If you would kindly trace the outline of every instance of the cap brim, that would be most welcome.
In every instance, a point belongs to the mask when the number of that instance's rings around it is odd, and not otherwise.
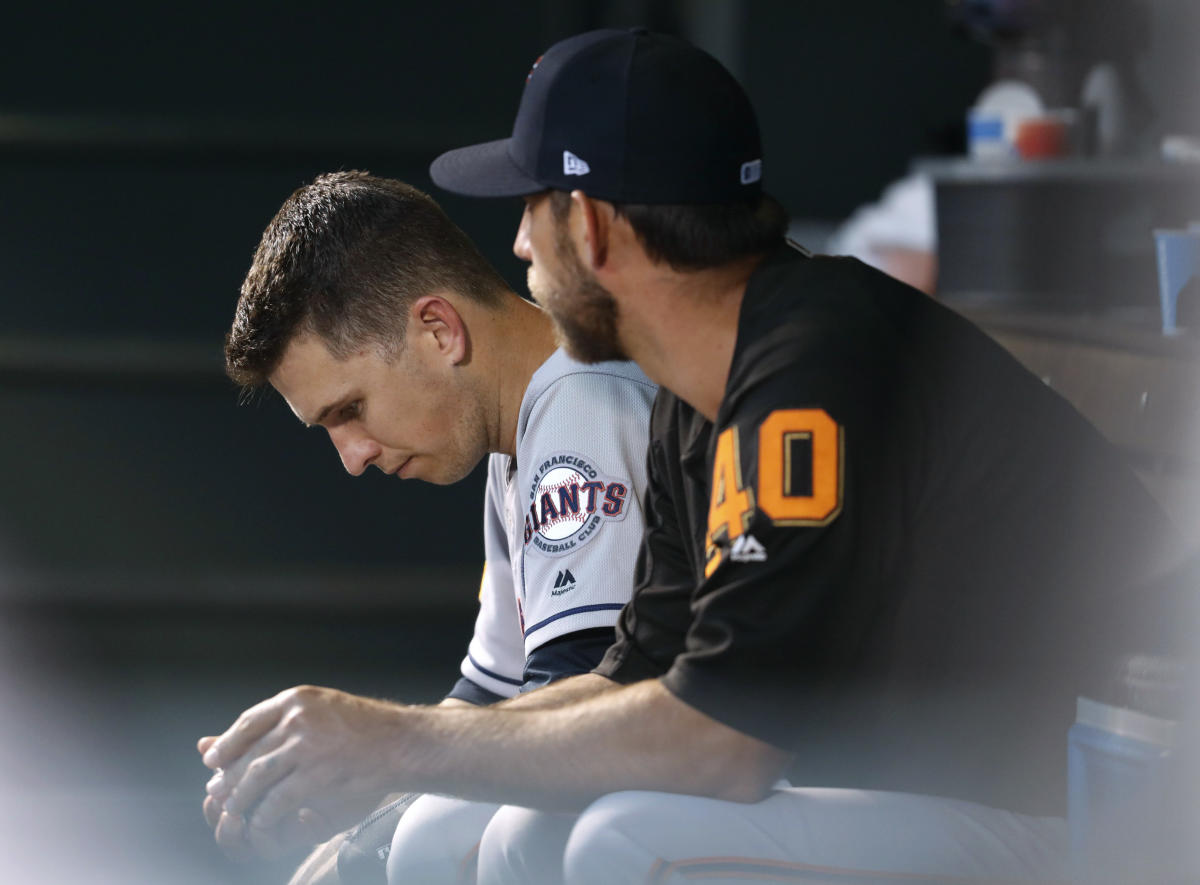
[[[430,174],[435,184],[448,191],[468,196],[490,197],[521,196],[539,192],[547,188],[528,175],[515,164],[508,153],[509,137],[449,151],[438,156],[430,165]]]

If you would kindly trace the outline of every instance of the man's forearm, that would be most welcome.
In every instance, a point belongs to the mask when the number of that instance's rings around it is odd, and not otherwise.
[[[216,771],[208,786],[212,807],[234,822],[252,811],[249,833],[262,832],[275,839],[300,808],[316,809],[333,825],[355,808],[358,819],[382,793],[392,791],[435,792],[472,799],[545,808],[577,809],[604,793],[635,789],[686,793],[738,801],[755,801],[766,794],[789,760],[786,753],[706,716],[673,696],[657,679],[617,688],[606,680],[583,679],[561,690],[587,696],[543,709],[406,706],[309,685],[291,688],[250,708],[205,750],[204,763]],[[218,841],[238,842],[240,830],[224,832],[218,823]]]
[[[715,721],[677,700],[655,679],[629,686],[608,688],[576,702],[539,710],[507,709],[503,706],[472,710],[401,707],[394,710],[395,742],[387,760],[391,781],[399,788],[452,794],[474,799],[549,808],[579,808],[604,793],[630,789],[661,790],[745,801],[761,798],[787,762],[786,754]]]

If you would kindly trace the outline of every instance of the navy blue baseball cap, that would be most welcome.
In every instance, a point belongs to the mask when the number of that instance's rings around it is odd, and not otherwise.
[[[554,44],[536,61],[527,78],[511,137],[449,151],[431,163],[432,181],[450,192],[480,197],[522,196],[549,189],[585,191],[589,196],[614,202],[656,204],[724,203],[753,198],[761,193],[762,153],[756,114],[741,85],[716,59],[681,39],[640,30],[601,29],[580,34]]]

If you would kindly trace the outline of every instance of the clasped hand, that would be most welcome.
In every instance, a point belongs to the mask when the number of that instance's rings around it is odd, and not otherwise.
[[[255,855],[270,858],[325,839],[355,824],[369,813],[389,790],[384,776],[385,750],[396,737],[396,706],[326,688],[302,686],[287,690],[246,710],[221,736],[201,738],[197,745],[205,765],[216,772],[209,781],[202,809],[219,845],[231,858],[244,859]]]

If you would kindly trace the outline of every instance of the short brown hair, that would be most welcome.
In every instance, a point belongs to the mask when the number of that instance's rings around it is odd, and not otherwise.
[[[346,359],[365,344],[373,344],[392,357],[402,349],[409,305],[424,294],[445,290],[496,307],[509,287],[469,239],[427,194],[402,182],[355,170],[326,174],[291,194],[266,228],[241,289],[233,324],[225,340],[226,373],[246,388],[264,385],[279,364],[289,343],[301,332],[317,333],[336,357]]]
[[[763,193],[750,200],[727,203],[686,204],[647,204],[613,203],[617,216],[626,218],[649,258],[656,262],[664,262],[678,272],[701,271],[774,250],[784,241],[789,221],[787,213],[781,204],[768,194]],[[552,190],[550,194],[552,210],[557,221],[562,224],[569,212],[570,196],[564,191]]]

